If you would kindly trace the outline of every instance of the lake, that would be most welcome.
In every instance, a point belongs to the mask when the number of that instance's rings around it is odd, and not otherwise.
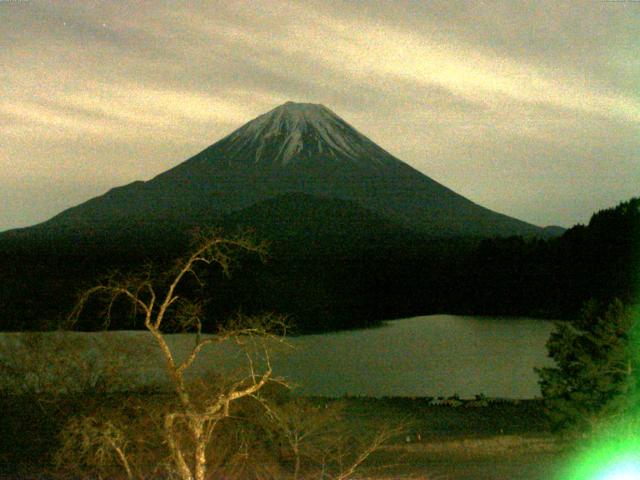
[[[432,315],[392,321],[379,328],[300,337],[291,340],[297,351],[274,361],[275,368],[285,376],[300,383],[302,392],[313,395],[328,395],[335,396],[344,394],[378,396],[448,396],[456,393],[465,399],[480,393],[493,397],[518,398],[531,398],[541,395],[533,368],[553,364],[547,356],[545,345],[553,326],[553,322],[524,318],[502,318],[438,315]]]
[[[387,322],[378,328],[288,338],[289,348],[277,348],[272,357],[274,373],[297,385],[297,391],[306,395],[341,396],[346,394],[360,396],[449,396],[455,394],[468,398],[481,393],[490,397],[513,398],[531,398],[541,395],[533,368],[552,365],[546,354],[545,344],[553,327],[552,322],[526,318],[505,318],[441,315],[430,315]],[[155,346],[148,343],[148,332],[72,333],[76,347],[82,348],[87,359],[81,366],[92,365],[109,355],[120,355],[127,358],[125,363],[139,367],[137,383],[158,383],[164,381],[163,362]],[[222,364],[228,369],[235,365],[246,366],[246,361],[232,345],[221,345],[207,351],[194,366],[198,374],[219,371]],[[182,357],[193,343],[194,336],[186,334],[167,335],[169,345]],[[5,333],[1,336],[3,345],[10,344],[17,334]],[[42,346],[34,350],[46,362]],[[65,347],[60,344],[53,349],[58,352]],[[46,334],[45,338],[53,338],[53,334]]]

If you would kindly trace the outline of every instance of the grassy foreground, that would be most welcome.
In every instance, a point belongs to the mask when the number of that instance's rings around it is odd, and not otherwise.
[[[551,433],[543,412],[542,401],[528,400],[516,402],[488,402],[481,407],[475,402],[455,402],[451,405],[435,405],[425,398],[393,398],[383,399],[361,398],[349,398],[347,407],[353,418],[358,418],[363,426],[373,428],[385,422],[403,422],[407,425],[406,434],[394,439],[373,455],[370,462],[362,469],[363,478],[379,479],[470,480],[495,479],[552,480],[557,467],[569,449],[562,441]]]
[[[562,444],[549,432],[540,401],[530,400],[517,402],[457,403],[453,405],[435,405],[425,398],[373,398],[351,397],[339,399],[313,398],[321,406],[338,400],[345,403],[345,420],[355,435],[364,434],[386,424],[405,424],[404,433],[393,438],[371,456],[356,478],[386,479],[520,479],[552,479],[555,466],[565,453]],[[100,401],[98,397],[89,402],[70,398],[57,407],[54,415],[47,405],[27,397],[1,399],[3,412],[0,425],[0,478],[45,478],[55,449],[59,441],[59,431],[66,419],[64,414],[94,408]]]

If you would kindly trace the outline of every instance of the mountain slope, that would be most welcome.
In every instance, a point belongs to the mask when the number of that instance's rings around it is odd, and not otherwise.
[[[423,239],[417,233],[390,219],[350,201],[319,197],[302,193],[288,193],[259,202],[244,209],[230,213],[222,219],[221,223],[227,231],[248,229],[258,238],[268,240],[271,244],[270,252],[277,255],[281,251],[290,256],[293,252],[317,255],[352,254],[359,254],[371,248],[383,249],[387,246],[396,246]]]
[[[164,225],[168,228],[182,228],[186,225],[215,223],[221,216],[283,194],[295,192],[353,202],[403,225],[436,236],[476,235],[480,236],[509,235],[544,235],[541,228],[495,212],[475,204],[402,162],[361,134],[323,105],[287,103],[258,117],[188,160],[146,182],[137,182],[114,189],[101,196],[65,211],[43,224],[40,228],[85,229],[111,229],[123,224]]]

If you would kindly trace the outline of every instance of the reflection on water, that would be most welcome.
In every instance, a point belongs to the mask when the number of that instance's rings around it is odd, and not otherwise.
[[[545,345],[552,328],[552,322],[522,318],[499,318],[440,315],[433,315],[388,322],[384,328],[307,336],[293,339],[292,343],[297,347],[294,353],[276,359],[275,365],[283,375],[299,382],[304,393],[319,395],[340,395],[344,394],[380,396],[447,396],[456,393],[463,397],[470,397],[480,393],[493,397],[532,398],[540,394],[533,368],[551,364],[546,355]]]
[[[534,319],[432,315],[388,322],[381,328],[295,337],[287,340],[292,348],[276,348],[272,360],[275,373],[297,385],[300,393],[311,395],[340,396],[345,394],[375,396],[448,396],[456,393],[465,398],[481,393],[489,397],[532,398],[540,394],[533,368],[551,364],[546,355],[545,343],[552,329],[552,322]],[[149,338],[147,332],[110,332],[106,333],[75,333],[71,335],[85,342],[93,358],[117,355],[116,345],[133,345]],[[138,370],[135,382],[156,384],[166,382],[163,359],[153,344],[151,350],[144,348],[126,349],[127,362]],[[193,367],[200,374],[220,372],[221,368],[239,368],[239,374],[246,365],[245,358],[231,345],[222,345],[205,352]],[[193,344],[194,337],[187,334],[167,335],[168,342],[181,358]],[[5,346],[16,334],[1,334]]]

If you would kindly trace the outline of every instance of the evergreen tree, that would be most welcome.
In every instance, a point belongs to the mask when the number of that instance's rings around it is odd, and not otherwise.
[[[547,343],[548,354],[556,363],[555,367],[536,369],[547,412],[555,428],[560,430],[575,429],[582,431],[592,431],[602,420],[612,420],[621,415],[628,414],[637,402],[640,359],[637,343],[637,317],[632,310],[617,299],[605,307],[595,301],[586,302],[580,317],[572,322],[558,323]]]

